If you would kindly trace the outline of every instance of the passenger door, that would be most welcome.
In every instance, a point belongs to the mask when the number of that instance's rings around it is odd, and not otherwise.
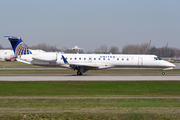
[[[143,59],[144,58],[140,57],[138,59],[138,66],[143,66]]]

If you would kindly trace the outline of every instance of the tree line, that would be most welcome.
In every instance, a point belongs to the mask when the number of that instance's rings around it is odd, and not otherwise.
[[[162,57],[169,57],[180,56],[180,50],[179,48],[175,48],[166,46],[164,47],[158,48],[154,46],[150,46],[150,44],[148,43],[141,43],[143,44],[131,45],[133,44],[126,45],[123,47],[122,52],[124,54],[152,54]]]
[[[88,53],[105,54],[153,54],[162,57],[169,57],[180,56],[180,50],[179,48],[175,48],[166,46],[164,47],[158,48],[154,46],[150,46],[150,44],[148,43],[141,43],[143,44],[139,44],[133,45],[135,44],[130,44],[123,46],[122,51],[119,51],[119,48],[117,46],[113,46],[109,47],[105,44],[104,44],[100,46],[94,50],[90,50],[86,52],[82,51],[79,53]],[[55,44],[54,46],[43,43],[40,44],[31,46],[28,47],[31,49],[40,49],[49,52],[60,52],[71,53],[75,53],[78,51],[75,51],[71,50],[66,47],[60,48],[62,49],[57,48]],[[3,48],[2,44],[1,46],[0,44],[0,49],[6,49],[8,48]]]
[[[29,45],[29,49],[34,49],[34,50],[39,49],[49,52],[51,52],[62,51],[55,46],[57,45],[52,45],[54,46],[43,43],[41,43],[36,45],[30,46]]]

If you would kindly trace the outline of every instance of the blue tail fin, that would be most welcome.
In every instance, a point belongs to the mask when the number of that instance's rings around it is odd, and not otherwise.
[[[25,44],[20,37],[6,36],[3,37],[7,38],[10,42],[12,47],[15,55],[16,57],[19,56],[23,55],[32,54],[32,53]]]

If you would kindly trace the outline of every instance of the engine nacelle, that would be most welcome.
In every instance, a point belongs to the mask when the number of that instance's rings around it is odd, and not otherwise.
[[[36,53],[38,54],[34,54],[32,55],[32,59],[43,61],[48,61],[46,62],[52,61],[56,61],[57,59],[57,54],[55,53]]]

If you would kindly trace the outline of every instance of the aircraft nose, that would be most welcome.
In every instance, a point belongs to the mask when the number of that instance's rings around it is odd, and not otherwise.
[[[168,66],[171,67],[176,67],[176,65],[172,63],[169,63],[168,61]]]
[[[176,67],[176,65],[172,63],[171,62],[172,66],[172,67]]]
[[[176,65],[167,61],[165,61],[163,60],[161,65],[162,65],[166,67],[172,67],[172,68],[176,67]]]

